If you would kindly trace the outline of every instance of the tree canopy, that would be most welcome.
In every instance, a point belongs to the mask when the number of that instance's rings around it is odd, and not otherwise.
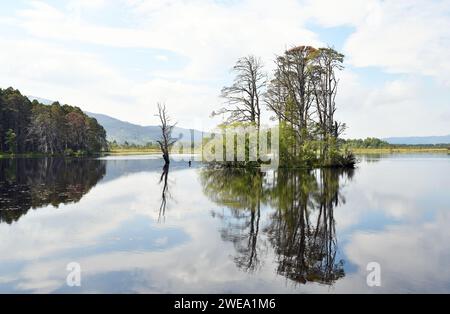
[[[61,104],[57,102],[50,105],[44,105],[35,100],[31,101],[17,90],[10,88],[0,90],[0,152],[19,153],[71,154],[76,153],[88,154],[107,150],[106,131],[96,120],[86,115],[80,108]]]
[[[337,106],[336,101],[339,83],[338,72],[343,69],[344,55],[331,48],[316,48],[308,46],[298,46],[286,51],[275,58],[275,69],[271,75],[266,75],[264,68],[259,58],[252,56],[239,59],[233,69],[235,76],[232,87],[224,87],[221,94],[226,100],[225,107],[212,114],[228,114],[227,119],[221,127],[222,130],[228,130],[248,124],[254,124],[257,128],[256,134],[260,135],[261,127],[260,104],[264,104],[271,114],[274,121],[278,121],[279,129],[279,164],[283,167],[354,167],[356,161],[352,152],[343,147],[340,137],[346,129],[346,124],[336,119]],[[246,161],[239,164],[254,166],[255,165]],[[229,160],[222,165],[230,166]],[[257,147],[261,147],[257,136]]]

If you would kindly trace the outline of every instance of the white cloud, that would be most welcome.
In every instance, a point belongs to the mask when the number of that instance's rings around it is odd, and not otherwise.
[[[334,27],[344,25],[351,26],[355,26],[361,23],[366,19],[369,12],[377,6],[378,0],[367,0],[363,1],[359,0],[343,0],[339,1],[319,0],[307,0],[305,3],[307,12],[309,17],[325,27]]]
[[[185,70],[179,73],[180,76],[198,79],[207,79],[222,74],[240,56],[252,53],[260,55],[269,63],[273,58],[274,54],[282,52],[284,48],[300,43],[316,45],[321,44],[315,34],[303,27],[302,7],[294,0],[285,1],[275,6],[269,1],[257,1],[252,0],[237,4],[225,5],[212,1],[163,1],[157,5],[152,1],[127,1],[141,27],[131,28],[108,27],[91,24],[68,12],[64,12],[42,2],[34,1],[32,8],[24,10],[19,15],[23,18],[18,23],[32,34],[41,38],[70,41],[72,40],[118,47],[132,47],[166,49],[188,57],[190,62]]]
[[[348,55],[350,63],[358,67],[373,66],[379,66],[391,73],[405,73],[427,75],[434,77],[443,82],[450,83],[448,76],[450,69],[450,61],[448,57],[450,53],[450,21],[449,17],[450,7],[450,1],[384,1],[373,7],[364,20],[356,24],[356,31],[350,37],[345,47],[345,51]]]
[[[207,128],[212,127],[215,122],[209,120],[209,113],[220,106],[219,91],[229,78],[229,69],[238,57],[251,53],[261,56],[270,70],[275,53],[280,53],[287,47],[298,44],[323,45],[318,35],[306,27],[311,20],[325,27],[351,26],[355,30],[343,45],[350,67],[372,66],[391,73],[408,74],[406,78],[386,78],[385,85],[371,86],[370,77],[364,81],[350,69],[342,74],[339,117],[351,127],[348,133],[354,136],[412,135],[419,133],[413,127],[424,114],[430,120],[423,122],[423,133],[449,133],[442,117],[450,114],[442,87],[432,97],[420,95],[414,98],[422,75],[430,76],[447,84],[450,70],[449,1],[380,1],[376,0],[316,1],[303,1],[287,0],[278,2],[250,0],[238,2],[154,0],[95,1],[70,1],[66,5],[55,7],[43,1],[30,1],[29,6],[11,17],[0,17],[0,23],[9,27],[25,30],[33,39],[19,37],[0,53],[4,57],[0,61],[10,73],[0,77],[0,83],[4,86],[12,85],[29,93],[47,98],[55,98],[81,106],[87,110],[113,115],[122,119],[143,124],[155,123],[153,116],[154,103],[165,100],[184,126],[189,126],[193,117],[203,120]],[[158,62],[158,67],[145,73],[152,77],[143,81],[126,74],[120,65],[105,61],[99,53],[84,53],[86,45],[107,47],[112,50],[123,49],[154,49],[166,51],[171,54],[156,53],[153,62]],[[105,24],[91,16],[99,16],[121,6],[124,16],[129,16],[129,23]],[[23,51],[23,44],[40,46],[38,50]],[[177,58],[184,59],[183,66],[174,67]],[[391,118],[386,116],[385,108],[392,108]],[[395,113],[401,115],[397,122],[393,122]]]
[[[425,0],[369,0],[365,1],[355,0],[332,1],[321,0],[317,1],[306,1],[308,17],[323,26],[328,27],[351,26],[355,30],[347,41],[344,50],[351,64],[358,67],[377,66],[389,72],[428,75],[449,83],[447,74],[450,70],[450,62],[447,57],[450,53],[450,1],[446,0],[429,1]]]
[[[105,0],[70,0],[67,5],[68,9],[71,10],[78,12],[81,10],[97,10],[105,7],[105,6],[108,2]]]
[[[348,70],[343,74],[341,82],[340,107],[339,117],[349,125],[348,135],[352,137],[375,136],[398,136],[449,134],[448,124],[442,117],[450,115],[448,95],[450,64],[448,57],[450,53],[450,0],[428,1],[418,0],[408,1],[388,0],[384,1],[372,0],[367,1],[349,0],[334,2],[321,0],[306,2],[309,17],[322,26],[329,27],[350,26],[355,30],[346,41],[344,47],[348,65],[357,68],[369,67],[393,74],[399,74],[404,76],[391,78],[386,75],[384,84],[375,83],[378,78],[371,82],[371,72],[367,73],[365,83],[361,82],[362,77]]]
[[[338,119],[347,123],[348,129],[345,136],[349,138],[372,137],[412,136],[421,135],[425,136],[449,134],[448,123],[443,117],[450,114],[450,108],[446,97],[448,93],[445,87],[438,85],[430,92],[430,83],[421,76],[410,75],[392,79],[387,79],[381,84],[363,84],[361,75],[346,69],[341,76],[339,93],[337,99],[339,107],[337,114]]]
[[[203,119],[205,128],[211,128],[215,122],[209,120],[209,114],[221,104],[218,95],[229,69],[238,57],[252,53],[261,55],[269,66],[274,54],[296,43],[319,44],[317,36],[302,26],[301,10],[297,1],[286,1],[275,7],[269,2],[251,1],[229,5],[225,5],[212,1],[162,1],[158,3],[151,1],[125,1],[139,26],[131,28],[104,26],[84,21],[78,10],[61,10],[42,1],[32,1],[27,9],[20,11],[15,23],[34,36],[44,49],[37,53],[35,49],[20,53],[24,55],[20,64],[12,57],[17,51],[17,45],[11,45],[4,60],[17,75],[5,77],[10,83],[30,93],[48,98],[57,98],[73,104],[79,104],[86,110],[105,113],[143,124],[157,122],[153,117],[153,107],[157,101],[166,101],[172,112],[176,112],[180,125],[191,126],[193,120]],[[141,82],[132,77],[126,77],[114,64],[108,65],[99,58],[76,53],[62,48],[65,43],[82,48],[84,43],[108,46],[112,49],[132,48],[163,49],[188,59],[186,66],[176,69],[154,70],[155,79]],[[46,78],[38,81],[18,74],[27,72],[26,60],[33,60],[37,71]],[[52,52],[55,43],[59,43],[59,53]],[[105,4],[100,1],[94,6],[87,6],[91,9]],[[60,80],[62,75],[72,79]],[[87,60],[80,68],[81,59]],[[46,68],[51,62],[56,66]],[[167,57],[158,57],[159,62]],[[83,83],[83,88],[74,89]],[[61,74],[53,73],[56,68]],[[270,8],[271,14],[266,14]]]
[[[346,254],[351,262],[357,265],[366,265],[370,262],[375,261],[381,265],[382,273],[382,284],[385,292],[396,293],[418,291],[427,292],[445,290],[450,276],[450,272],[445,261],[450,249],[448,240],[450,216],[445,213],[440,213],[433,222],[424,222],[413,225],[392,226],[383,231],[371,234],[360,232],[354,234],[346,248]],[[363,277],[365,270],[362,266],[360,270]]]
[[[164,55],[158,55],[154,57],[157,59],[157,60],[166,62],[169,61],[169,57],[168,57]]]

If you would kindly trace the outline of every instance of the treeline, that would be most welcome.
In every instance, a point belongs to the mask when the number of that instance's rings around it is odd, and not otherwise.
[[[31,102],[28,98],[22,95],[19,91],[12,88],[0,89],[0,152],[13,154],[36,153],[42,153],[52,155],[64,154],[68,155],[79,154],[89,154],[103,151],[107,149],[106,132],[96,119],[88,117],[80,108],[61,104],[56,102],[51,105],[44,105],[35,100]]]
[[[391,144],[386,141],[376,138],[372,138],[371,137],[364,139],[351,139],[343,140],[345,139],[340,140],[343,146],[347,147],[349,149],[385,149],[383,148],[392,149],[409,149],[407,148],[414,149],[428,149],[433,148],[437,149],[442,148],[450,148],[450,144]]]
[[[304,166],[309,167],[346,167],[355,165],[355,159],[351,151],[346,151],[339,139],[345,130],[346,124],[336,119],[336,99],[339,81],[337,77],[337,72],[343,69],[344,55],[330,48],[316,48],[308,46],[300,46],[286,51],[275,59],[275,70],[270,76],[265,73],[263,64],[259,58],[252,56],[239,59],[233,69],[236,75],[233,84],[222,89],[222,96],[226,101],[226,106],[212,115],[228,115],[227,124],[232,125],[238,123],[251,124],[260,129],[263,109],[268,109],[280,126],[280,165],[286,167]]]
[[[147,144],[143,145],[138,144],[134,143],[128,143],[130,142],[126,141],[123,143],[119,143],[115,140],[111,142],[108,142],[108,146],[110,151],[121,150],[138,150],[136,151],[143,150],[159,150],[160,148],[158,144],[153,142],[148,142]]]
[[[348,148],[388,148],[392,146],[387,142],[377,138],[367,138],[365,139],[351,139],[345,140],[343,141]]]

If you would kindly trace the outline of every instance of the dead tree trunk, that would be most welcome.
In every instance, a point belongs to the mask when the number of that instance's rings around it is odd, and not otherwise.
[[[170,151],[173,146],[177,141],[177,139],[172,138],[172,134],[174,127],[175,129],[176,124],[170,124],[171,119],[168,115],[167,111],[166,106],[162,104],[158,104],[158,112],[157,116],[159,117],[161,125],[160,124],[161,134],[161,138],[157,142],[160,146],[160,148],[163,154],[163,158],[165,162],[165,166],[170,164]]]

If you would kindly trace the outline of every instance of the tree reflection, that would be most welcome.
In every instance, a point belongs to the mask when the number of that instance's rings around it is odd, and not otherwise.
[[[169,163],[164,165],[162,174],[160,178],[160,184],[163,184],[162,193],[161,205],[160,206],[158,222],[160,222],[165,218],[165,214],[167,205],[167,199],[169,192],[168,178],[169,174],[170,167]]]
[[[351,179],[354,172],[330,169],[318,170],[310,172],[305,171],[280,170],[273,173],[265,174],[258,171],[238,170],[207,170],[202,171],[201,177],[206,195],[224,208],[221,213],[216,212],[213,214],[223,220],[224,226],[221,231],[222,239],[233,242],[236,249],[235,263],[245,271],[254,271],[261,262],[259,258],[263,249],[270,246],[274,250],[277,261],[277,273],[297,283],[317,282],[330,285],[340,278],[345,277],[343,261],[337,260],[337,242],[334,215],[334,208],[345,200],[340,192],[342,179]],[[261,221],[261,207],[266,205],[272,208]]]
[[[222,219],[227,224],[221,230],[222,239],[233,243],[237,253],[234,259],[238,266],[246,271],[253,271],[257,269],[260,264],[259,253],[262,249],[258,242],[260,229],[261,211],[261,206],[263,194],[263,188],[264,174],[257,170],[230,169],[218,170],[209,169],[201,171],[201,177],[205,192],[213,201],[229,209],[229,211],[217,212],[213,212],[213,215]]]
[[[326,284],[331,284],[345,275],[342,261],[336,261],[337,243],[334,215],[334,208],[345,200],[340,194],[340,180],[343,175],[351,178],[353,172],[344,172],[337,170],[326,169],[313,172],[289,172],[284,170],[277,173],[271,199],[272,205],[276,210],[272,215],[266,229],[270,243],[274,246],[278,261],[278,273],[298,283],[315,282]]]
[[[77,159],[46,158],[42,159],[0,159],[0,223],[3,222],[10,224],[17,221],[31,209],[51,205],[57,207],[61,204],[66,204],[79,202],[83,196],[103,178],[106,172],[106,166],[104,161],[89,159]]]

